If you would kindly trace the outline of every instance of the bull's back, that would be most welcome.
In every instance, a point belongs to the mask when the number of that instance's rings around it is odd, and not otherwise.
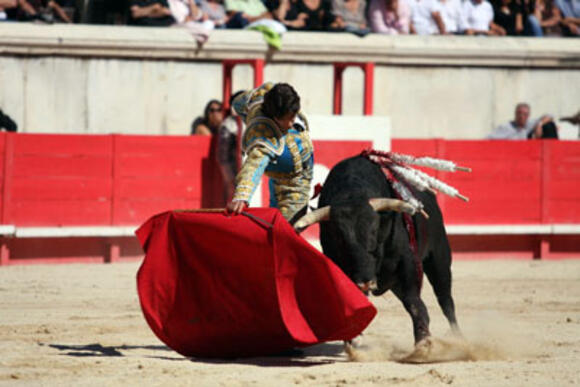
[[[354,198],[360,199],[376,197],[392,197],[392,190],[381,168],[377,165],[366,158],[361,156],[356,156],[344,160],[335,165],[331,170],[323,186],[319,202],[319,207],[331,204],[332,201],[350,200]]]

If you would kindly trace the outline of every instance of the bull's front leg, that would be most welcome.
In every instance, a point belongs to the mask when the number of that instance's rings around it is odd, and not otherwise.
[[[420,296],[419,279],[416,273],[415,265],[410,256],[402,259],[398,272],[399,281],[392,289],[393,293],[400,299],[412,319],[415,344],[430,336],[429,327],[429,317],[427,309]]]

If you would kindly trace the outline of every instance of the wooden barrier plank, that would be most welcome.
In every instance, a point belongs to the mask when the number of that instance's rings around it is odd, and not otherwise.
[[[13,182],[12,193],[17,201],[38,200],[58,200],[62,201],[71,200],[83,200],[110,201],[110,193],[112,186],[112,182],[110,178],[85,178],[81,177],[67,178],[51,176],[49,177],[14,177]]]
[[[19,226],[38,226],[51,225],[55,226],[64,225],[106,225],[110,223],[110,204],[108,200],[99,201],[95,200],[14,200],[10,205],[10,216],[14,223]]]
[[[182,178],[156,178],[152,177],[146,178],[128,178],[118,179],[115,195],[122,199],[132,198],[137,199],[161,199],[174,198],[192,200],[201,200],[202,190],[202,177],[198,172],[197,176]]]
[[[38,154],[53,155],[84,155],[82,156],[109,154],[111,153],[111,135],[87,135],[83,134],[75,135],[69,134],[65,135],[59,134],[32,134],[20,133],[15,137],[14,152],[18,155]]]
[[[399,153],[413,155],[417,157],[428,156],[433,157],[437,157],[437,152],[436,143],[434,139],[392,139],[391,144],[392,151]]]
[[[12,200],[3,202],[8,207],[4,210],[10,222],[19,225],[60,225],[64,224],[73,225],[110,224],[112,145],[111,136],[95,135],[68,135],[18,134],[13,139],[13,155],[9,157],[11,164],[11,176],[8,190]]]
[[[545,161],[547,170],[550,172],[544,174],[546,189],[545,187],[546,200],[545,205],[547,209],[545,217],[545,222],[554,223],[580,223],[580,192],[579,188],[580,176],[580,147],[578,142],[562,141],[545,141],[546,152],[547,156]]]
[[[201,200],[186,200],[182,199],[164,200],[137,200],[133,198],[129,200],[120,199],[117,203],[118,208],[116,213],[115,224],[122,225],[128,225],[141,224],[155,214],[170,210],[179,209],[194,209],[201,208]]]
[[[14,169],[13,174],[15,177],[22,176],[31,177],[35,176],[40,177],[50,176],[73,177],[110,177],[111,161],[111,153],[107,154],[105,153],[97,155],[80,155],[71,153],[67,154],[63,153],[61,154],[15,154],[13,164]]]
[[[465,203],[454,198],[442,197],[445,218],[448,223],[459,224],[479,223],[484,224],[541,223],[541,150],[539,142],[489,141],[445,141],[445,148],[441,157],[472,168],[472,173],[441,173],[440,178],[448,184],[456,188],[464,195],[470,198],[470,203]]]
[[[211,141],[210,137],[195,136],[116,136],[115,142],[114,191],[113,195],[112,224],[139,224],[155,213],[177,208],[199,208],[202,203],[202,198],[215,196],[214,180],[218,171],[211,168]]]

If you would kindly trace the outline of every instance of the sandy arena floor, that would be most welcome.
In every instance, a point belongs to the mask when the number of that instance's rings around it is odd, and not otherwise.
[[[392,294],[372,299],[380,312],[366,332],[365,346],[357,352],[358,361],[350,361],[342,350],[342,344],[335,342],[305,349],[302,356],[258,358],[233,361],[193,360],[184,358],[166,347],[151,332],[141,314],[135,288],[135,279],[138,263],[0,267],[0,385],[101,386],[165,385],[169,386],[252,385],[276,386],[291,385],[404,385],[419,386],[450,385],[467,386],[580,385],[580,259],[554,262],[526,261],[459,261],[454,263],[454,293],[459,321],[468,344],[448,337],[448,326],[427,284],[422,292],[430,313],[432,333],[435,337],[429,359],[476,359],[422,364],[404,364],[396,361],[413,350],[410,318]]]

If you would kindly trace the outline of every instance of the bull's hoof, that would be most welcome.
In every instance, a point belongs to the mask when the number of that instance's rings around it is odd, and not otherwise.
[[[344,349],[349,361],[358,362],[363,361],[362,355],[361,354],[358,350],[354,348],[352,344],[351,345],[352,340],[350,341],[345,341],[344,344]]]
[[[363,338],[363,334],[361,332],[361,334],[357,336],[348,342],[353,348],[360,348],[363,346],[364,342]]]
[[[401,362],[408,363],[424,363],[429,361],[433,347],[433,341],[430,336],[428,336],[416,343],[414,350],[411,354],[401,359]]]

